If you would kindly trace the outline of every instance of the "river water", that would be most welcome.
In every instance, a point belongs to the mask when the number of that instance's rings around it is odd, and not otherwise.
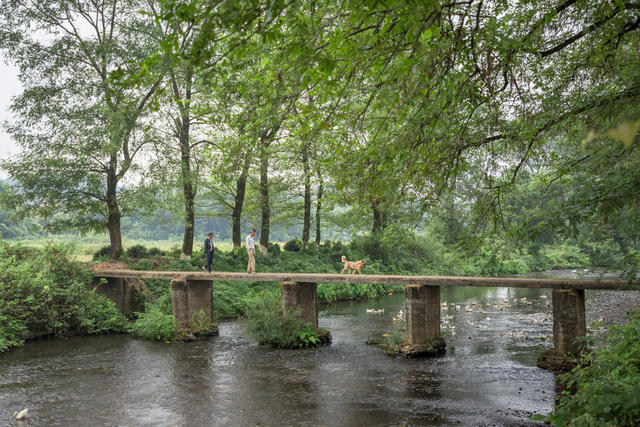
[[[531,414],[550,412],[554,399],[554,374],[535,367],[536,357],[543,346],[551,346],[550,290],[501,288],[443,287],[442,299],[448,306],[443,311],[443,330],[447,335],[447,351],[444,356],[430,359],[393,358],[365,343],[368,338],[377,338],[398,328],[391,319],[405,306],[403,293],[365,301],[339,303],[321,308],[319,324],[333,331],[333,344],[316,350],[279,350],[257,345],[243,336],[243,326],[239,321],[220,324],[220,336],[198,342],[175,345],[148,341],[123,335],[41,340],[27,343],[23,348],[0,355],[0,425],[16,424],[12,412],[28,406],[29,416],[21,425],[110,425],[127,426],[150,425],[388,425],[392,424],[427,425],[526,425]],[[366,309],[383,309],[384,314],[370,314]],[[481,305],[483,313],[471,302]]]

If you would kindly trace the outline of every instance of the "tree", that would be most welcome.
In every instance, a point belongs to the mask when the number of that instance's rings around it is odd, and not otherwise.
[[[174,20],[164,20],[161,11],[153,1],[149,8],[157,28],[157,32],[162,35],[159,43],[165,56],[160,58],[165,65],[167,78],[165,82],[166,90],[169,94],[164,115],[169,119],[172,139],[177,147],[177,157],[174,150],[169,149],[169,155],[163,160],[173,164],[174,159],[179,159],[179,183],[182,188],[182,192],[184,228],[181,258],[189,259],[192,255],[195,226],[195,204],[200,178],[197,164],[201,156],[201,151],[194,147],[209,141],[204,140],[192,141],[192,128],[198,117],[197,95],[203,90],[198,87],[200,83],[200,69],[190,58],[193,47],[194,40],[197,36],[193,22],[182,22]]]
[[[22,148],[21,154],[1,164],[16,182],[14,204],[27,212],[36,211],[49,220],[50,224],[87,230],[108,229],[111,245],[110,256],[116,260],[122,253],[120,219],[129,210],[135,186],[135,180],[124,179],[137,169],[135,161],[149,141],[145,134],[144,118],[162,77],[145,78],[144,62],[153,47],[148,35],[153,30],[144,16],[137,14],[141,4],[131,1],[110,1],[98,2],[82,1],[22,2],[7,0],[2,2],[0,46],[9,60],[18,66],[25,91],[13,101],[12,108],[16,119],[5,127]],[[138,75],[136,87],[126,88],[115,83],[113,78],[127,74]]]

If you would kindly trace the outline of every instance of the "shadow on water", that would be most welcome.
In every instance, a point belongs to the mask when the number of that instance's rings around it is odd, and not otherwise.
[[[404,308],[404,294],[394,295],[366,301],[339,303],[321,308],[320,325],[332,330],[333,344],[316,350],[286,351],[256,345],[242,335],[243,327],[239,322],[222,323],[219,337],[199,342],[178,345],[150,342],[123,335],[35,341],[21,349],[0,355],[0,425],[11,424],[13,411],[26,406],[30,410],[27,425],[236,425],[275,424],[310,425],[375,425],[406,424],[433,425],[470,424],[527,425],[532,413],[549,413],[555,396],[553,374],[536,368],[535,361],[540,348],[551,345],[551,321],[531,322],[549,313],[550,291],[530,289],[448,287],[442,289],[442,302],[448,305],[442,311],[443,330],[447,333],[447,354],[431,359],[390,358],[377,348],[365,344],[366,340],[395,330],[392,317]],[[384,315],[368,314],[366,308],[385,308]],[[500,310],[494,304],[503,305],[502,300],[510,301],[512,308]],[[465,307],[473,302],[477,303],[469,313]],[[522,297],[533,304],[519,302]]]

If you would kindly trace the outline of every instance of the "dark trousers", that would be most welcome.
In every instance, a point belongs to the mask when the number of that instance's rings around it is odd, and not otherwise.
[[[208,272],[211,272],[211,266],[213,258],[213,252],[205,252],[206,262],[206,268]]]

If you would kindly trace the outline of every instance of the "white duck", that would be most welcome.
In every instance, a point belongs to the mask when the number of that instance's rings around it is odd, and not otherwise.
[[[14,416],[16,420],[20,420],[24,419],[27,415],[28,411],[28,408],[25,408],[20,411],[16,411],[14,412]]]

